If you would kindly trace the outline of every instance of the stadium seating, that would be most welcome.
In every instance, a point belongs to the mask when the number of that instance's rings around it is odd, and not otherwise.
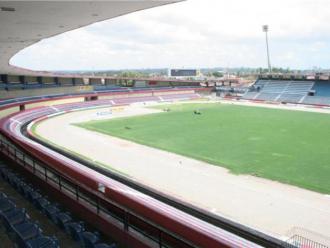
[[[0,198],[0,214],[5,213],[5,212],[10,210],[16,208],[16,206],[10,199],[6,198],[2,198],[1,200]]]
[[[314,85],[314,82],[308,81],[291,81],[291,82],[283,92],[285,94],[296,94],[305,95],[311,90],[313,85]]]
[[[31,191],[29,191],[28,196],[28,200],[29,200],[33,203],[37,201],[38,199],[42,197],[42,195],[38,192],[40,191],[33,190]]]
[[[24,89],[24,84],[20,83],[8,83],[6,86],[6,90],[11,90]]]
[[[50,77],[52,76],[42,76],[38,77],[32,76],[6,75],[2,75],[5,77],[0,77],[0,90],[4,90],[8,91],[15,90],[41,89],[44,88],[59,87],[88,86],[92,86],[94,91],[120,90],[125,87],[117,84],[121,83],[117,80],[112,78],[95,78],[93,77],[87,78],[76,76],[72,77],[60,76]],[[199,83],[194,84],[181,82],[173,84],[165,81],[157,85],[156,88],[164,88],[162,89],[177,87],[199,87]],[[139,89],[138,87],[128,87],[133,90]],[[141,89],[151,89],[151,87],[146,86]]]
[[[255,97],[260,93],[258,92],[254,91],[256,92],[247,92],[244,94],[244,98],[247,99],[255,99]]]
[[[60,211],[61,211],[58,205],[59,204],[49,204],[48,206],[47,204],[43,210],[46,215],[53,223],[57,224],[57,216]]]
[[[82,235],[82,239],[84,246],[84,247],[89,248],[94,248],[97,243],[99,240],[99,234],[97,233],[88,232],[84,232]]]
[[[269,80],[259,80],[255,82],[254,86],[257,88],[258,87],[263,88],[265,84],[268,84]]]
[[[94,91],[97,91],[110,90],[120,89],[121,87],[114,85],[94,85],[93,87]]]
[[[33,202],[34,204],[39,210],[43,212],[44,210],[50,203],[46,197],[41,197],[37,199]]]
[[[327,96],[330,98],[330,82],[299,81],[272,80],[259,80],[241,97],[244,99],[270,101],[285,102],[294,103],[317,104],[329,104],[329,101],[324,97]],[[308,96],[308,92],[316,91],[316,96]]]
[[[0,216],[1,222],[4,226],[9,236],[11,236],[13,240],[17,247],[37,248],[44,247],[54,248],[58,248],[59,246],[58,240],[54,237],[47,237],[42,234],[42,230],[37,223],[32,222],[30,218],[25,209],[17,208],[11,199],[5,194],[1,192],[0,195],[0,201],[1,209]]]
[[[10,210],[2,213],[1,215],[2,221],[7,231],[10,231],[11,228],[16,225],[26,222],[30,219],[29,215],[27,214],[25,209],[22,209],[14,208]]]
[[[57,225],[62,229],[65,230],[65,225],[73,221],[73,219],[70,214],[71,213],[65,212],[61,212],[57,214],[56,217],[57,220],[56,221]]]
[[[42,87],[41,84],[35,83],[31,84],[33,83],[29,84],[24,84],[24,85],[23,89],[34,89]]]
[[[312,89],[313,90],[315,91],[315,96],[320,97],[330,97],[330,83],[325,81],[320,81],[316,82]]]
[[[100,244],[96,244],[95,243],[94,248],[115,248],[118,247],[114,244],[110,245],[103,243],[98,243]]]
[[[28,240],[30,239],[34,239],[42,236],[42,231],[38,225],[37,223],[34,223],[28,220],[26,222],[20,223],[16,225],[13,225],[13,230],[15,233],[16,239],[18,244],[21,244],[22,247],[24,247],[24,243]]]
[[[296,103],[300,103],[301,99],[305,96],[304,95],[298,94],[287,94],[283,93],[283,95],[282,93],[278,99],[277,97],[277,101],[282,102]]]
[[[265,84],[261,90],[262,93],[282,93],[290,84],[290,82],[286,81],[267,81],[269,82]]]
[[[304,104],[308,104],[321,105],[330,105],[330,97],[320,96],[306,96],[303,101]]]
[[[59,243],[56,237],[52,237],[42,236],[34,239],[28,240],[26,243],[26,247],[29,248],[41,248],[39,247],[55,248],[59,247]]]
[[[267,93],[262,92],[258,94],[255,99],[259,100],[270,101],[275,101],[275,100],[278,96],[280,94],[276,93],[271,93],[267,92]]]
[[[97,232],[91,232],[86,230],[84,221],[75,221],[69,212],[63,212],[59,204],[50,202],[47,197],[43,196],[40,191],[36,190],[33,186],[25,182],[23,178],[9,169],[0,160],[0,176],[11,185],[38,209],[42,213],[52,221],[56,225],[68,234],[73,240],[78,242],[82,247],[101,248],[115,248],[118,246],[114,243],[110,245],[101,242],[100,234]],[[0,220],[8,234],[15,243],[17,247],[32,248],[41,248],[39,247],[55,248],[59,248],[59,242],[57,238],[43,235],[43,232],[38,223],[32,221],[25,209],[17,208],[16,205],[12,199],[2,192],[0,192]]]
[[[84,223],[82,222],[71,222],[66,224],[65,225],[65,229],[66,231],[71,237],[73,239],[76,241],[81,241],[82,239],[82,234],[85,230]]]

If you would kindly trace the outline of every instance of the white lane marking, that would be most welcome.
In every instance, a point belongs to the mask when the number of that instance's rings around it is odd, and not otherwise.
[[[59,111],[56,107],[52,106],[49,107],[57,112]]]
[[[10,121],[17,123],[21,125],[23,123],[15,119],[11,118],[10,117]]]

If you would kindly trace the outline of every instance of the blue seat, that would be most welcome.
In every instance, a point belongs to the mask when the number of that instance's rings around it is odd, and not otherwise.
[[[35,203],[37,199],[41,198],[43,196],[38,192],[40,191],[30,191],[28,194],[28,200],[34,204]]]
[[[36,208],[43,212],[44,212],[44,209],[51,203],[46,199],[48,198],[43,197],[39,197],[41,198],[37,198],[34,202],[34,206],[35,204]]]
[[[0,199],[7,198],[7,195],[5,193],[1,192],[0,193]]]
[[[25,191],[25,189],[28,185],[23,179],[20,184],[19,183],[17,189],[20,194],[24,195]]]
[[[20,224],[29,220],[29,215],[27,214],[25,209],[21,209],[15,208],[11,210],[3,213],[2,212],[1,217],[2,221],[7,231],[12,231],[13,227],[16,225]]]
[[[65,231],[70,235],[73,240],[77,241],[81,241],[82,239],[82,234],[85,230],[85,227],[84,222],[73,222],[65,224]]]
[[[0,168],[7,168],[7,165],[1,161],[0,162]]]
[[[24,84],[24,89],[32,89],[41,88],[41,84],[35,83],[31,84]]]
[[[9,171],[8,168],[4,167],[1,167],[0,170],[0,174],[2,178],[6,180],[7,179],[7,175]]]
[[[59,204],[51,204],[49,205],[44,208],[44,212],[50,220],[56,224],[57,222],[57,215],[60,211],[60,209],[58,205]]]
[[[87,232],[83,232],[82,236],[83,238],[83,244],[85,248],[94,248],[95,244],[99,241],[99,234],[97,233]]]
[[[24,84],[20,83],[9,83],[6,85],[6,89],[8,90],[23,89],[24,89]]]
[[[26,241],[30,240],[31,239],[35,239],[42,236],[42,231],[37,224],[33,223],[29,221],[27,221],[20,224],[13,226],[13,230],[15,234],[15,240],[19,247],[26,247]]]
[[[16,206],[9,198],[3,198],[1,199],[0,200],[0,213],[2,213],[10,210],[17,207]]]
[[[32,203],[37,199],[41,197],[40,193],[38,192],[40,191],[36,191],[32,186],[28,185],[27,186],[27,187],[24,192],[26,199],[27,199]]]
[[[0,89],[3,89],[1,90],[6,89],[7,89],[7,84],[6,83],[2,83],[1,81],[0,85]]]
[[[24,189],[23,187],[23,192],[22,192],[25,198],[28,198],[32,191],[34,191],[34,189],[29,185],[25,185]]]
[[[45,88],[50,87],[58,87],[59,85],[55,83],[51,84],[41,84],[43,85],[41,87]]]
[[[16,175],[14,175],[16,176],[12,178],[11,185],[17,190],[21,189],[20,188],[20,185],[25,182],[23,180],[20,176]]]
[[[117,246],[118,245],[114,244],[109,245],[104,243],[98,243],[100,244],[96,244],[95,243],[94,248],[117,248]]]
[[[3,179],[8,180],[8,179],[7,176],[8,178],[8,173],[9,173],[11,172],[7,169],[9,168],[3,167],[0,169],[1,176]]]
[[[60,248],[59,243],[56,237],[40,236],[40,237],[33,239],[27,241],[26,243],[26,247],[29,248]]]
[[[6,180],[12,185],[13,183],[14,177],[15,179],[15,174],[13,172],[9,171],[8,172],[6,176]]]
[[[12,179],[12,183],[11,183],[14,188],[17,189],[18,189],[19,185],[22,183],[22,179],[18,176],[17,176]]]
[[[67,212],[61,212],[56,214],[56,220],[57,218],[56,224],[63,230],[65,230],[65,225],[71,222],[72,222],[72,218],[70,214]]]

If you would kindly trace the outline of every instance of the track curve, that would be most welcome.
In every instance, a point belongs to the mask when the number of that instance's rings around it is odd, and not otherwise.
[[[24,164],[28,164],[24,156],[18,156],[16,150],[14,156],[3,144],[10,143],[20,152],[32,157],[38,161],[42,161],[45,166],[58,174],[92,196],[98,202],[113,205],[130,214],[131,222],[135,225],[140,221],[147,223],[146,232],[151,232],[152,228],[158,228],[160,236],[157,242],[161,245],[166,243],[178,244],[182,247],[259,247],[258,244],[269,247],[282,247],[282,242],[255,231],[222,219],[216,219],[207,214],[168,197],[160,195],[152,190],[117,177],[113,175],[105,175],[104,171],[98,171],[91,167],[85,166],[84,161],[78,161],[64,153],[31,139],[22,132],[30,122],[56,114],[83,109],[126,104],[147,101],[167,101],[198,98],[200,96],[194,92],[188,93],[166,90],[162,96],[153,94],[149,96],[129,96],[125,92],[125,96],[114,99],[109,99],[65,104],[43,107],[39,107],[12,114],[2,119],[0,123],[0,127],[2,146],[2,152],[10,157],[20,161]],[[153,247],[145,238],[135,237],[131,244],[138,244],[142,247]],[[129,227],[130,221],[123,226],[124,233],[134,236]],[[8,104],[8,106],[26,104],[26,100]],[[93,214],[100,216],[99,206]],[[46,101],[42,99],[33,99],[30,101]],[[47,182],[47,173],[45,168],[46,180]],[[153,234],[148,237],[154,239]],[[243,239],[235,234],[245,237]],[[236,233],[232,235],[229,231]],[[64,95],[58,98],[65,98]],[[98,94],[93,92],[93,96]]]

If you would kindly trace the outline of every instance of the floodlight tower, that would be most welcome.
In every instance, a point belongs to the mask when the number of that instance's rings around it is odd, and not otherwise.
[[[263,32],[265,32],[266,42],[267,59],[268,63],[268,71],[270,74],[272,70],[270,60],[269,50],[268,39],[268,29],[269,31],[268,25],[263,25],[262,28]]]

